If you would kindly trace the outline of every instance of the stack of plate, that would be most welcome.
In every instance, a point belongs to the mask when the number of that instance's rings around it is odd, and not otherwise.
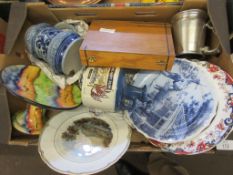
[[[168,151],[177,154],[197,154],[207,151],[211,149],[229,134],[233,125],[232,108],[233,110],[233,79],[225,72],[218,67],[207,62],[190,61],[183,59],[176,59],[176,60],[171,72],[146,71],[142,71],[136,74],[134,78],[133,85],[139,88],[146,88],[145,96],[142,101],[137,99],[134,101],[134,105],[127,112],[127,116],[137,130],[147,137],[151,143],[162,148],[162,150]]]

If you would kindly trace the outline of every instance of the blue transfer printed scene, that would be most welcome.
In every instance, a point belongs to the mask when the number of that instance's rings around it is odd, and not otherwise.
[[[202,73],[199,69],[188,61],[184,60],[178,60],[177,58],[171,72],[147,71],[142,71],[135,75],[133,86],[144,88],[143,98],[133,99],[133,105],[128,109],[130,117],[136,127],[151,138],[161,141],[169,142],[176,141],[181,141],[198,131],[205,123],[205,121],[209,121],[214,117],[217,106],[216,101],[213,96],[213,94],[207,82],[201,78],[200,79]]]

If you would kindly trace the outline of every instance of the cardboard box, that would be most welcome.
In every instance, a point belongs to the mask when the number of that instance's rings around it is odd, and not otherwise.
[[[82,44],[80,50],[80,57],[83,64],[88,66],[115,67],[136,69],[153,70],[171,70],[174,61],[175,55],[171,29],[171,25],[164,23],[143,22],[137,21],[125,21],[103,20],[94,20],[91,24]]]
[[[226,40],[229,36],[225,5],[224,5],[223,1],[215,0],[185,0],[183,4],[176,5],[162,4],[155,6],[130,6],[100,7],[65,8],[48,8],[47,4],[39,3],[30,3],[26,4],[22,3],[16,3],[12,4],[8,26],[7,35],[7,41],[5,49],[5,52],[11,55],[1,57],[0,68],[1,69],[8,65],[15,64],[23,64],[28,63],[24,50],[24,40],[23,40],[25,31],[30,25],[42,22],[54,24],[59,21],[65,19],[83,19],[89,22],[93,20],[123,20],[167,22],[169,22],[173,15],[182,10],[193,8],[199,8],[208,10],[210,16],[215,28],[218,37],[213,37],[208,41],[213,45],[220,41],[222,48],[222,54],[218,57],[211,58],[210,61],[220,66],[232,76],[233,76],[233,65],[230,58],[229,40]],[[1,102],[0,113],[0,121],[1,125],[0,130],[0,141],[6,143],[20,145],[25,145],[36,144],[38,138],[22,135],[16,135],[12,133],[11,119],[10,116],[25,105],[23,101],[4,92],[6,92],[4,88],[0,87]],[[129,150],[136,151],[157,151],[159,150],[149,145],[146,139],[136,132],[134,132]]]

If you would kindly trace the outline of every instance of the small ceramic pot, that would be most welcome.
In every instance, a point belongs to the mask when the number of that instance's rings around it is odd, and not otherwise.
[[[69,75],[74,74],[80,70],[82,66],[81,67],[81,62],[79,56],[79,48],[81,44],[82,40],[77,33],[70,32],[66,32],[56,28],[43,23],[30,27],[26,33],[25,38],[27,49],[33,56],[46,62],[47,62],[56,74],[62,74]]]

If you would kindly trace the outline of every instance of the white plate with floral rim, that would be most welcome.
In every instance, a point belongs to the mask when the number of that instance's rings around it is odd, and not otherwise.
[[[49,167],[58,172],[64,174],[73,174],[77,175],[86,174],[93,174],[102,171],[110,166],[120,159],[127,150],[130,143],[131,129],[123,119],[122,114],[118,113],[103,113],[97,116],[93,113],[89,112],[89,109],[82,106],[79,109],[60,113],[48,121],[40,137],[39,142],[38,150],[42,159]]]
[[[133,104],[131,108],[127,109],[129,118],[138,131],[145,135],[148,138],[153,139],[165,143],[175,143],[190,140],[199,134],[207,127],[213,119],[215,117],[218,105],[219,93],[212,89],[217,89],[211,77],[205,69],[200,66],[198,66],[192,62],[184,59],[176,59],[171,72],[161,71],[141,71],[135,75],[133,84],[132,85],[138,88],[145,88],[145,90],[142,99],[133,99]]]
[[[168,151],[177,154],[191,155],[198,154],[211,150],[213,148],[225,138],[227,137],[232,129],[233,123],[233,81],[232,77],[225,72],[219,67],[210,63],[202,61],[200,63],[199,61],[195,63],[205,68],[211,75],[214,81],[217,85],[219,90],[221,91],[221,97],[219,100],[219,105],[216,117],[214,119],[211,123],[209,127],[204,130],[201,134],[189,141],[172,144],[166,144],[151,140],[150,141],[153,145],[158,146],[165,151]]]

